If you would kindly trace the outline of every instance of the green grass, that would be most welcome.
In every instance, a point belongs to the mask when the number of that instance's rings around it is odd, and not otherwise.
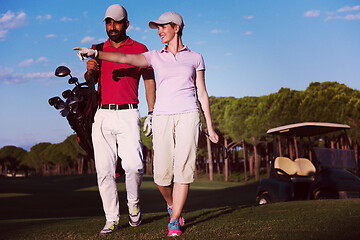
[[[186,221],[183,233],[178,239],[317,239],[360,239],[360,199],[309,201],[279,203],[262,206],[255,206],[255,195],[257,183],[252,183],[245,185],[234,182],[209,182],[202,180],[192,184],[183,215]],[[97,190],[95,175],[78,176],[18,178],[0,179],[0,239],[99,239],[98,232],[105,223],[99,194]],[[144,213],[142,225],[132,229],[127,222],[127,216],[125,187],[122,178],[118,184],[121,216],[120,221],[121,229],[109,236],[104,236],[100,239],[166,239],[168,218],[164,201],[151,177],[145,177],[141,189],[141,206]]]

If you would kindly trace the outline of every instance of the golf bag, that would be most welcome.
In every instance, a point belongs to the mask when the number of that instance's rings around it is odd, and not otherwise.
[[[97,107],[97,92],[95,89],[95,80],[92,79],[86,82],[79,83],[77,78],[71,76],[70,69],[64,66],[61,66],[56,69],[55,74],[56,76],[61,77],[70,76],[69,84],[75,84],[75,87],[71,90],[65,90],[62,94],[64,101],[59,97],[54,97],[49,99],[49,104],[53,106],[60,111],[61,116],[66,117],[70,126],[74,131],[76,133],[78,142],[81,148],[94,160],[94,153],[91,135],[92,125]]]
[[[77,85],[72,91],[79,95],[82,100],[78,104],[78,112],[72,113],[70,112],[66,117],[71,128],[76,132],[77,138],[79,144],[92,159],[94,159],[94,151],[92,143],[92,139],[91,135],[92,129],[92,125],[97,108],[97,93],[95,89],[95,85],[94,80],[90,80],[89,82]]]
[[[81,148],[87,153],[90,158],[94,159],[94,150],[92,142],[92,125],[94,121],[94,116],[97,110],[98,98],[98,94],[95,88],[96,80],[91,78],[88,82],[79,83],[77,78],[71,76],[70,69],[64,66],[61,66],[56,69],[55,74],[56,76],[61,77],[70,76],[69,84],[75,84],[75,87],[71,90],[66,90],[61,94],[66,100],[65,102],[58,96],[49,99],[49,104],[59,110],[61,115],[66,118],[71,128],[73,129],[77,136],[77,140]],[[125,172],[121,166],[121,160],[119,157],[116,172],[116,177],[122,176]],[[102,44],[101,49],[102,51]]]

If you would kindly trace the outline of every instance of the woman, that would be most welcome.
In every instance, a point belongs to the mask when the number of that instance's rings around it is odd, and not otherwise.
[[[188,49],[183,43],[181,38],[184,25],[182,18],[177,12],[165,12],[158,20],[149,22],[149,28],[158,29],[158,34],[161,39],[162,43],[166,44],[163,49],[159,51],[155,50],[141,54],[128,54],[104,52],[78,47],[73,50],[79,50],[78,54],[81,60],[87,59],[89,57],[141,67],[151,67],[155,70],[157,84],[156,99],[153,115],[154,178],[154,180],[167,203],[168,211],[170,215],[170,222],[168,226],[169,236],[177,236],[182,233],[180,227],[185,223],[181,213],[187,197],[189,186],[194,180],[196,153],[201,124],[197,100],[198,100],[206,122],[209,138],[212,142],[217,143],[219,138],[213,128],[212,123],[208,96],[205,85],[204,72],[205,68],[203,59],[201,55]]]

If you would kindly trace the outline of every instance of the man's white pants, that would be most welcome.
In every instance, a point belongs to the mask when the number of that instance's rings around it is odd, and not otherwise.
[[[128,205],[132,212],[136,212],[136,206],[139,201],[139,191],[143,174],[143,162],[140,126],[141,122],[140,114],[137,109],[121,110],[114,110],[98,109],[95,115],[92,131],[92,138],[94,147],[95,161],[99,190],[102,200],[104,210],[107,221],[118,221],[120,216],[119,209],[119,203],[115,173],[117,164],[118,156],[122,159],[122,166],[125,171],[125,179]]]

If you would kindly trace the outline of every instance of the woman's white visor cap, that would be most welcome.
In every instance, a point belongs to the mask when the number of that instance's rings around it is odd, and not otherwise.
[[[158,20],[150,21],[149,23],[149,27],[153,29],[155,29],[159,26],[157,25],[162,25],[170,23],[174,23],[180,26],[181,29],[183,29],[184,25],[182,17],[177,13],[175,12],[165,12],[160,16]]]

